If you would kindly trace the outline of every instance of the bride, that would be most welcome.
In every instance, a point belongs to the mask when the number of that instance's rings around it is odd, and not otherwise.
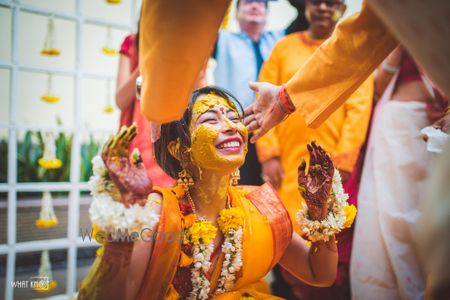
[[[94,199],[90,211],[91,220],[106,236],[102,254],[98,256],[79,290],[79,299],[205,299],[278,298],[271,295],[264,277],[277,262],[298,278],[313,286],[329,286],[334,282],[337,266],[337,251],[334,234],[352,222],[354,216],[349,215],[339,177],[328,154],[319,146],[313,143],[308,146],[310,157],[308,172],[304,161],[299,168],[299,189],[306,205],[297,215],[309,243],[293,231],[288,212],[269,183],[258,187],[237,185],[239,167],[243,164],[247,149],[248,131],[241,121],[237,100],[226,91],[216,87],[205,87],[194,92],[190,103],[181,120],[161,125],[161,136],[155,143],[156,159],[165,172],[178,180],[174,188],[159,188],[152,185],[136,153],[130,161],[128,154],[128,146],[136,134],[136,127],[124,128],[104,145],[101,158],[94,159],[94,175],[90,182]],[[118,229],[130,234],[132,239],[117,238]]]

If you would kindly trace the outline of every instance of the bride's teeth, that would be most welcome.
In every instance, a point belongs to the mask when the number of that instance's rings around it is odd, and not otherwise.
[[[240,145],[241,144],[237,141],[232,141],[234,142],[227,142],[223,144],[219,145],[219,148],[226,148],[239,147]]]

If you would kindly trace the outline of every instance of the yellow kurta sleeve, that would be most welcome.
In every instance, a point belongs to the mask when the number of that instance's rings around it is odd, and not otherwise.
[[[196,84],[199,73],[209,57],[221,23],[231,0],[144,0],[142,4],[140,27],[140,49],[139,66],[143,81],[141,93],[141,110],[148,120],[159,123],[163,123],[178,120],[184,112],[192,91]]]
[[[345,118],[343,122],[343,126],[340,138],[337,145],[333,158],[334,162],[339,169],[349,172],[352,172],[353,169],[358,157],[361,146],[365,140],[371,112],[372,106],[374,87],[374,81],[373,76],[370,76],[351,96],[344,104],[345,112]]]
[[[277,136],[275,127],[273,129],[268,132],[256,142],[256,147],[258,159],[261,163],[275,157],[280,157],[280,147]],[[278,48],[279,50],[279,44],[276,44],[273,49],[268,59],[264,63],[261,69],[259,77],[259,81],[269,82],[277,85],[281,84],[280,70],[279,55]]]
[[[364,2],[361,12],[346,19],[337,27],[333,34],[296,73],[286,84],[287,91],[298,111],[309,126],[316,128],[341,105],[360,85],[395,47],[398,43],[388,30],[369,7]]]

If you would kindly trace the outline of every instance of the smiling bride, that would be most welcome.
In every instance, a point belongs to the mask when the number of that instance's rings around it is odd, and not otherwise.
[[[94,175],[90,182],[94,199],[90,209],[91,221],[108,236],[102,250],[80,288],[78,298],[86,299],[280,299],[271,295],[264,276],[278,263],[298,278],[313,286],[330,286],[335,279],[337,266],[337,249],[334,234],[352,223],[354,215],[350,214],[339,176],[328,154],[319,146],[314,143],[308,146],[310,157],[309,167],[304,160],[298,170],[299,190],[305,207],[298,212],[297,219],[304,233],[303,238],[293,232],[291,220],[286,209],[269,183],[258,187],[237,185],[239,178],[239,167],[244,163],[248,142],[248,131],[241,121],[240,104],[229,92],[216,87],[205,87],[194,92],[190,103],[181,120],[161,125],[161,137],[155,143],[156,160],[166,173],[177,179],[177,186],[170,188],[159,188],[152,185],[136,152],[129,160],[128,146],[136,134],[136,126],[124,128],[104,145],[101,157],[94,158]],[[136,233],[132,239],[117,238],[113,233],[119,230]]]

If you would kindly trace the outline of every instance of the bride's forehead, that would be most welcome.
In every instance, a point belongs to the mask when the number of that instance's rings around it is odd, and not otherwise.
[[[229,99],[213,94],[208,94],[206,95],[201,95],[196,101],[193,106],[193,114],[198,116],[204,113],[209,110],[213,109],[217,109],[219,111],[223,113],[231,109],[231,110],[236,111],[236,109],[233,104]]]

